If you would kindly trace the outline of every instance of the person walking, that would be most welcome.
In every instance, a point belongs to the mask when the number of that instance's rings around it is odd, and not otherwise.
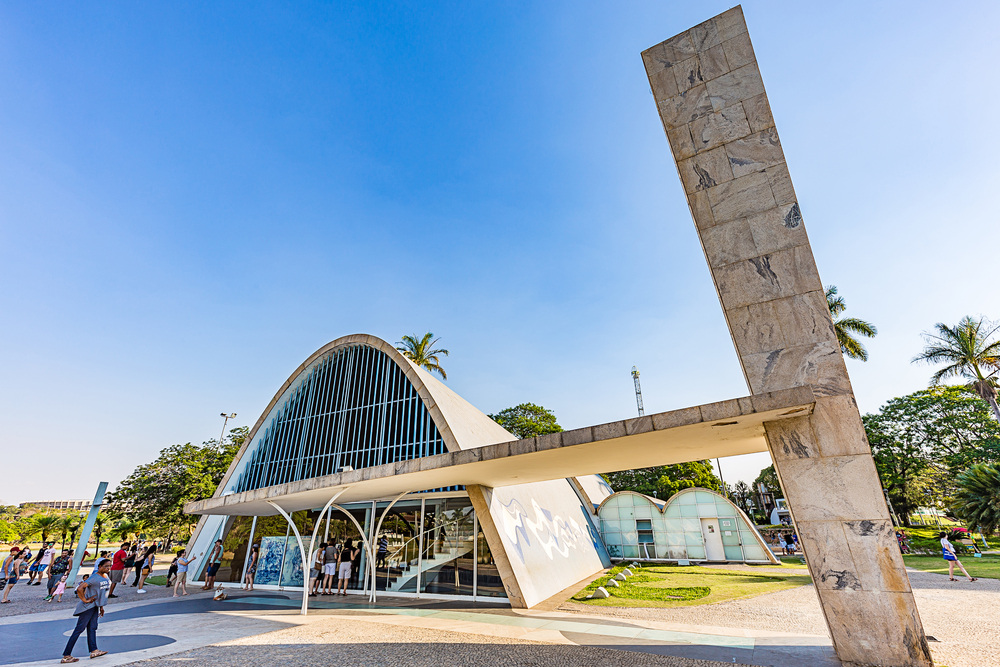
[[[53,592],[64,575],[68,573],[71,563],[71,553],[68,549],[64,549],[59,556],[54,559],[49,568],[49,575],[47,588],[48,594],[44,600],[51,601],[55,593]]]
[[[971,583],[978,580],[978,579],[971,576],[957,558],[954,547],[948,539],[948,535],[945,531],[938,534],[942,548],[943,559],[948,563],[949,569],[949,575],[950,581],[958,581],[954,576],[954,570],[956,563]]]
[[[105,655],[107,651],[99,650],[97,643],[98,618],[103,616],[111,584],[109,576],[112,564],[111,560],[105,558],[98,561],[94,572],[77,586],[76,594],[79,599],[74,615],[77,619],[77,623],[66,645],[61,663],[73,663],[80,660],[72,656],[72,651],[80,635],[86,629],[88,646],[91,659]]]
[[[353,560],[358,556],[360,549],[354,549],[352,539],[348,538],[345,543],[344,547],[341,551],[337,561],[339,578],[337,592],[342,595],[347,595],[347,587],[351,576]]]
[[[186,550],[183,549],[177,553],[176,563],[177,571],[173,597],[178,597],[178,590],[183,590],[183,595],[189,595],[186,586],[186,579],[189,566],[197,557],[186,558]]]
[[[259,545],[255,544],[252,546],[246,572],[244,576],[244,590],[253,591],[253,586],[259,555]]]
[[[15,546],[11,548],[9,556],[6,557],[0,567],[0,574],[3,585],[3,595],[0,603],[10,603],[8,597],[13,587],[17,582],[21,573],[21,566],[24,561],[24,551]]]
[[[137,544],[133,547],[132,554],[132,568],[134,571],[134,579],[131,585],[133,587],[138,586],[141,576],[141,571],[143,566],[145,549]]]
[[[152,544],[146,549],[141,566],[141,577],[138,583],[137,593],[142,594],[146,592],[144,586],[146,579],[151,573],[155,563],[156,544]]]
[[[126,561],[130,544],[126,542],[121,545],[119,549],[112,555],[112,564],[110,572],[111,587],[108,598],[117,598],[114,592],[118,584],[122,583],[125,575]]]
[[[208,565],[206,572],[206,582],[201,590],[209,590],[215,587],[215,579],[221,564],[223,552],[223,540],[217,539],[210,553],[207,561]]]

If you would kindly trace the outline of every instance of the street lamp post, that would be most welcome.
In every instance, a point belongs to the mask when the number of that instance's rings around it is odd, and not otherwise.
[[[224,417],[224,423],[222,431],[219,442],[221,447],[223,441],[226,427],[229,419],[237,417],[236,413],[228,414],[224,413],[220,413],[220,416]]]

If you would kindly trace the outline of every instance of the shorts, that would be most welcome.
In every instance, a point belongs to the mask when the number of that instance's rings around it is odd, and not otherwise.
[[[13,585],[17,583],[19,577],[13,576],[7,580],[6,584],[9,585]]]
[[[326,575],[332,575],[330,576],[336,575],[337,571],[336,570],[336,565],[337,564],[334,562],[323,564],[323,573]]]
[[[351,575],[352,566],[352,562],[342,562],[339,567],[339,579],[349,579]]]
[[[110,575],[110,579],[112,583],[121,583],[123,578],[124,570],[120,569],[118,570],[111,570]]]
[[[321,575],[320,570],[313,568],[314,569],[310,569],[310,575],[309,573],[310,578],[317,578]]]
[[[207,572],[207,576],[212,577],[216,576],[221,565],[221,563],[213,563],[208,566]]]

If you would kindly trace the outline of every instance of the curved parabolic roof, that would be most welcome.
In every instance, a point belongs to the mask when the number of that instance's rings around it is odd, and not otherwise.
[[[313,353],[294,371],[267,406],[221,482],[217,496],[330,474],[348,466],[354,469],[516,440],[517,438],[384,341],[371,335],[357,334],[336,339]]]

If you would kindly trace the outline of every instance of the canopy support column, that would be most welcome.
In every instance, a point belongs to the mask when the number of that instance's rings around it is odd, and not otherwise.
[[[290,514],[285,511],[277,504],[273,501],[269,500],[266,502],[273,507],[285,518],[295,535],[300,551],[303,566],[304,586],[306,594],[303,599],[301,614],[306,616],[308,609],[308,575],[307,556],[301,536]]]
[[[375,539],[378,540],[379,533],[383,522],[389,511],[399,500],[411,492],[405,491],[397,496],[386,508],[381,515],[378,521],[376,529],[373,534]],[[377,581],[375,561],[374,558],[369,558],[372,575],[372,588],[369,600],[373,604],[376,600],[376,585]]]

